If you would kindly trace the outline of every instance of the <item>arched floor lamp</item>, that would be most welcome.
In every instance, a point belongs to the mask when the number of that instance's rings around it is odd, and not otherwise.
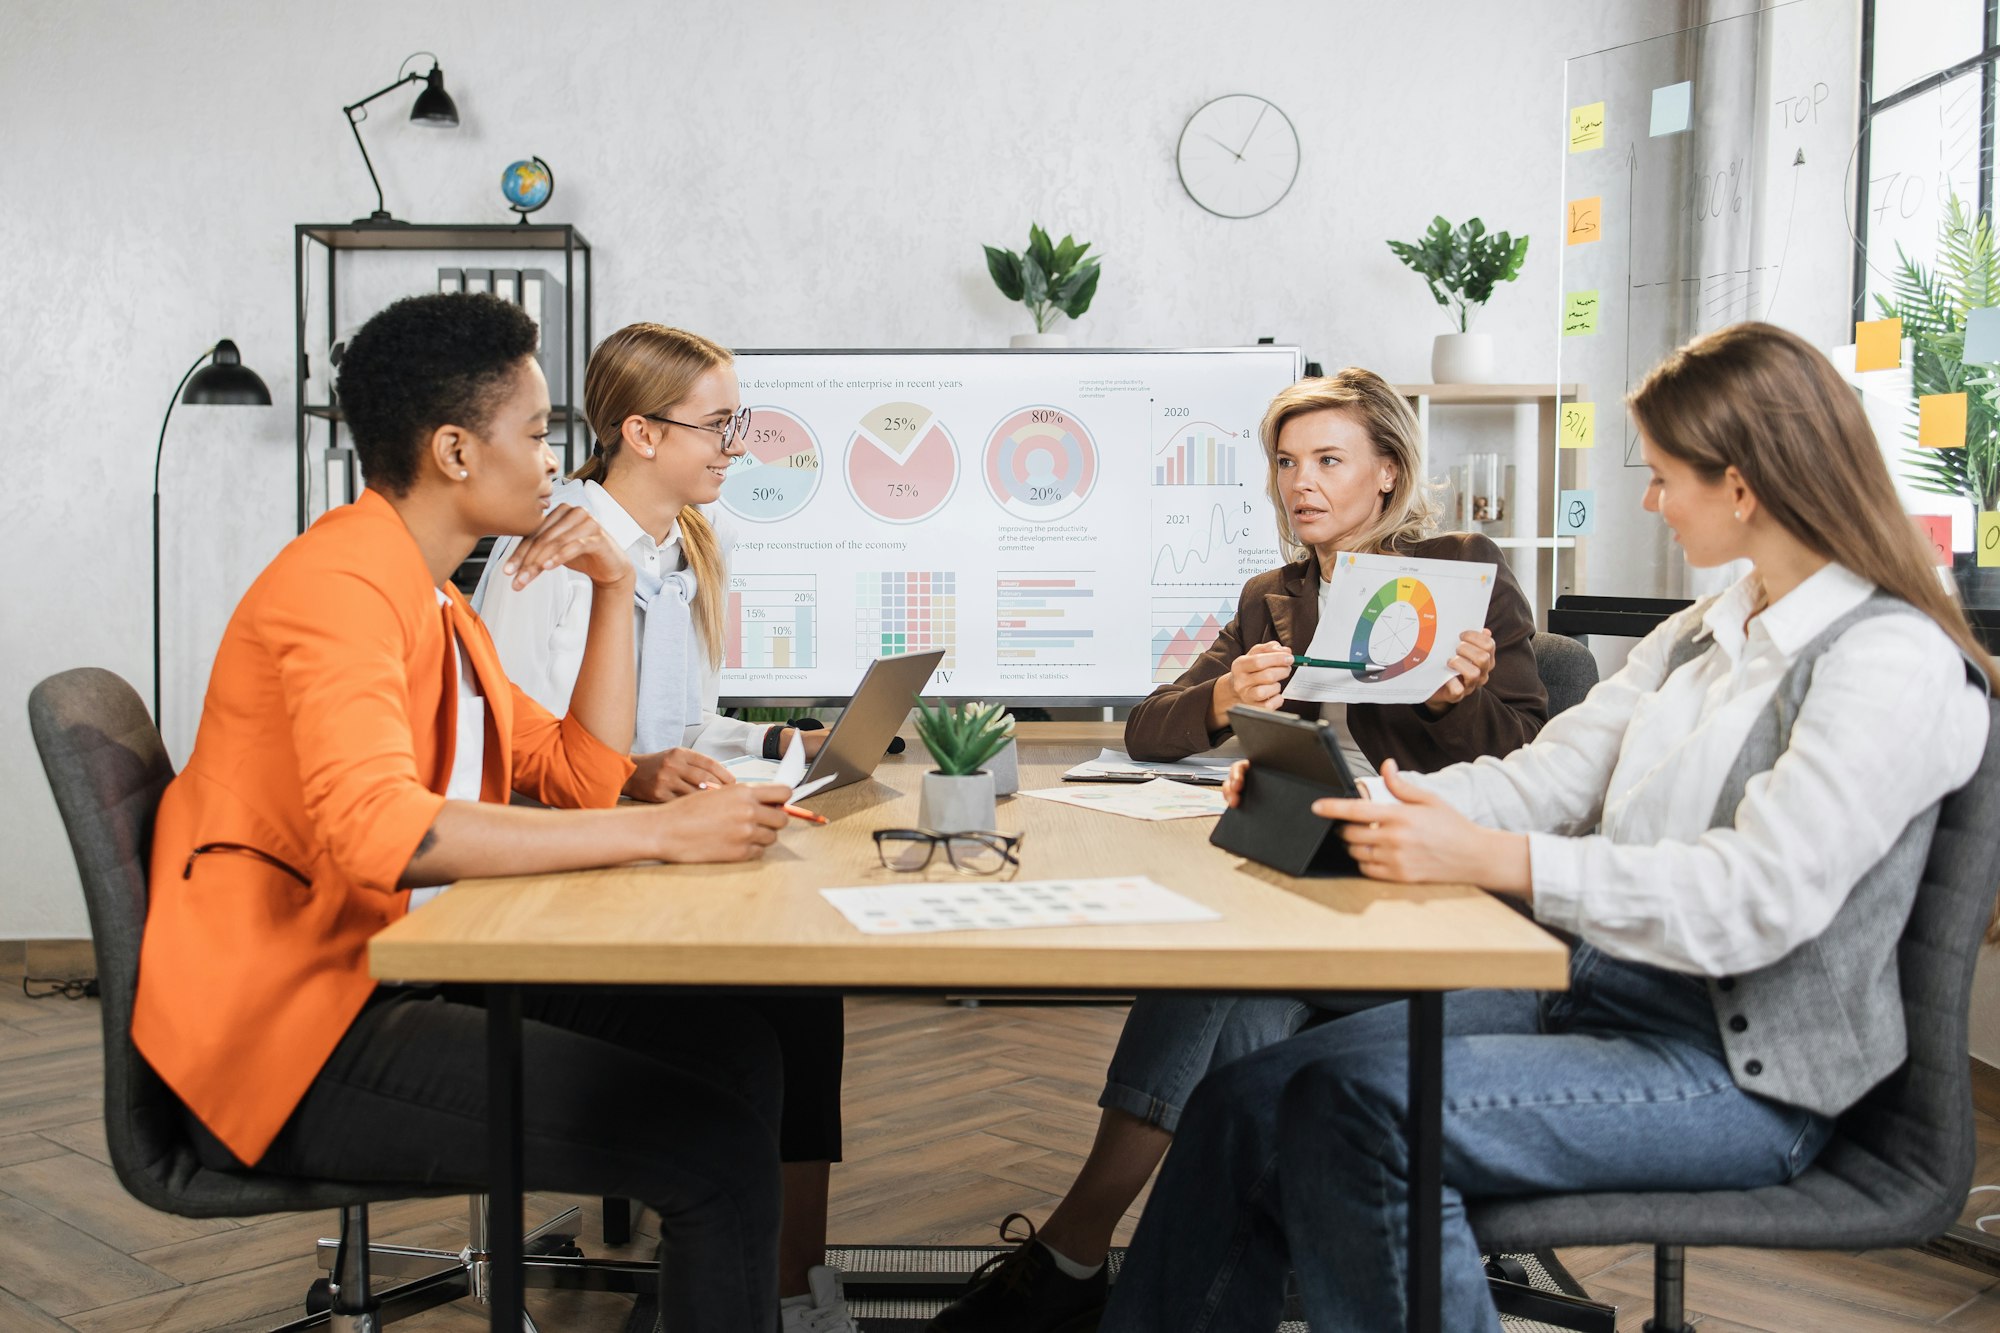
[[[242,364],[237,345],[225,338],[201,355],[177,386],[162,423],[156,454],[152,499],[153,690],[154,725],[164,733],[161,684],[162,620],[160,537],[160,473],[167,428],[175,403],[268,406],[273,402],[266,384],[255,372]]]

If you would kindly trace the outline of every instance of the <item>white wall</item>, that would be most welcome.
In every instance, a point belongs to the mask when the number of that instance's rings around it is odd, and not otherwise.
[[[1363,362],[1397,379],[1423,379],[1442,315],[1382,242],[1418,234],[1436,211],[1534,235],[1524,280],[1499,294],[1478,327],[1498,336],[1503,379],[1552,375],[1563,58],[1678,27],[1678,2],[1313,0],[948,3],[943,0],[744,0],[726,5],[349,0],[335,7],[218,1],[8,0],[0,9],[0,116],[7,194],[0,206],[0,397],[8,411],[9,517],[0,534],[11,589],[0,601],[0,793],[11,834],[0,878],[0,938],[82,936],[87,926],[67,848],[31,748],[23,704],[33,681],[79,663],[113,668],[145,691],[149,673],[148,468],[168,391],[204,345],[230,335],[273,389],[273,409],[180,408],[166,460],[167,736],[184,758],[211,654],[237,596],[293,530],[292,224],[365,215],[374,202],[339,107],[389,82],[406,52],[437,50],[464,122],[454,133],[412,127],[407,89],[378,104],[365,131],[394,214],[421,221],[508,221],[496,184],[507,161],[538,153],[555,167],[559,190],[542,219],[578,222],[598,249],[598,334],[640,317],[683,324],[739,346],[989,346],[1026,326],[986,280],[979,243],[1021,244],[1031,218],[1095,241],[1108,259],[1097,305],[1073,333],[1093,345],[1234,344],[1265,334],[1300,342],[1329,366]],[[1172,159],[1179,127],[1203,99],[1234,90],[1269,96],[1296,122],[1305,157],[1293,194],[1262,219],[1226,222],[1203,213],[1180,190]]]

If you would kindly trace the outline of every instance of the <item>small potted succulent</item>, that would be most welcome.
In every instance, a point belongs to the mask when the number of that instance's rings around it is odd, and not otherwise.
[[[979,703],[928,706],[918,697],[915,729],[937,767],[922,777],[919,823],[934,832],[951,833],[993,829],[996,819],[995,776],[985,767],[1013,741],[1014,722],[1003,705]]]
[[[1488,234],[1481,219],[1475,217],[1455,228],[1442,216],[1436,216],[1426,234],[1415,244],[1397,241],[1386,242],[1402,263],[1424,278],[1436,302],[1450,312],[1458,331],[1435,338],[1431,374],[1436,383],[1489,383],[1493,375],[1493,346],[1489,335],[1469,332],[1470,319],[1492,296],[1498,283],[1515,279],[1522,269],[1530,238],[1513,238],[1506,232]]]
[[[1026,305],[1035,323],[1035,333],[1013,335],[1012,347],[1065,347],[1069,341],[1065,335],[1048,331],[1058,312],[1076,321],[1089,309],[1099,281],[1100,258],[1084,259],[1089,243],[1077,244],[1069,234],[1056,244],[1038,224],[1031,224],[1029,247],[1019,254],[989,245],[984,247],[989,274],[1006,299]]]

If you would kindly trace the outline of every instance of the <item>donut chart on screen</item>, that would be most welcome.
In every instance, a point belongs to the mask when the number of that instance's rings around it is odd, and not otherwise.
[[[1387,680],[1411,670],[1427,660],[1435,641],[1437,630],[1437,609],[1431,591],[1416,578],[1402,577],[1386,582],[1364,607],[1357,620],[1350,650],[1350,660],[1370,664],[1352,669],[1356,679],[1368,682]]]
[[[862,508],[883,521],[894,523],[917,523],[942,508],[955,489],[959,472],[956,443],[929,408],[907,401],[881,404],[863,416],[849,442],[844,471],[851,494]]]
[[[772,522],[788,517],[807,505],[819,487],[824,456],[815,435],[800,418],[773,406],[753,406],[744,452],[732,465],[726,475],[720,500],[733,514],[753,522]]]
[[[990,434],[984,451],[983,472],[988,490],[996,502],[1013,517],[1033,521],[1053,521],[1071,514],[1087,500],[1097,480],[1098,453],[1090,432],[1068,411],[1047,405],[1034,405],[1018,410],[1001,421]]]

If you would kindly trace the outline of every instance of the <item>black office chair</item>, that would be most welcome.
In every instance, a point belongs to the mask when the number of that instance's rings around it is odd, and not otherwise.
[[[1599,681],[1600,675],[1595,657],[1585,645],[1565,635],[1543,631],[1534,633],[1531,642],[1539,675],[1548,696],[1548,714],[1551,718],[1580,702]]]
[[[320,1311],[285,1328],[354,1328],[367,1313],[383,1324],[486,1290],[485,1201],[476,1184],[347,1182],[293,1178],[258,1172],[218,1172],[203,1166],[187,1134],[181,1105],[131,1043],[130,1024],[147,901],[150,843],[157,804],[174,771],[145,705],[124,681],[108,671],[88,667],[53,675],[35,687],[28,702],[32,732],[76,859],[90,919],[102,1005],[106,1137],[115,1174],[133,1197],[165,1213],[205,1218],[338,1208],[341,1236],[319,1242],[334,1277],[307,1300]],[[366,1205],[370,1202],[471,1193],[471,1243],[460,1252],[368,1243]],[[652,1264],[581,1259],[571,1246],[543,1247],[527,1266],[527,1285],[653,1293],[657,1278]],[[369,1291],[370,1271],[416,1279],[372,1295]],[[575,1215],[573,1210],[529,1236],[531,1242]]]
[[[1513,1250],[1537,1246],[1649,1243],[1655,1246],[1653,1333],[1689,1333],[1684,1317],[1683,1246],[1692,1245],[1853,1251],[1927,1244],[1950,1229],[1965,1203],[1976,1158],[1968,1049],[1968,1026],[1974,966],[2000,877],[2000,704],[1993,704],[1985,757],[1971,782],[1944,801],[1921,884],[1897,953],[1909,1048],[1907,1063],[1841,1117],[1832,1138],[1812,1166],[1785,1185],[1738,1191],[1577,1194],[1470,1203],[1468,1218],[1485,1249]]]

